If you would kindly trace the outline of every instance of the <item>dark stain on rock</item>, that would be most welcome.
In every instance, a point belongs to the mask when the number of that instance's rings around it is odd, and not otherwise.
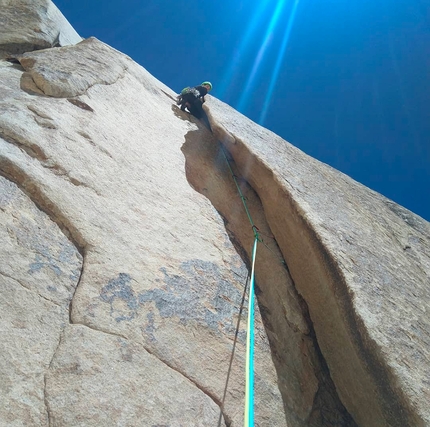
[[[143,328],[145,334],[151,342],[155,342],[156,340],[154,333],[156,329],[154,319],[154,313],[151,312],[147,314],[147,323],[145,327]]]
[[[84,102],[77,99],[71,98],[67,98],[67,101],[80,108],[89,111],[94,112],[94,109]]]
[[[126,362],[133,362],[133,352],[131,348],[125,340],[120,339],[119,341],[120,347],[121,359]]]
[[[110,304],[111,309],[110,314],[114,317],[117,322],[133,320],[136,316],[138,305],[138,300],[130,284],[131,280],[131,276],[125,273],[119,273],[117,278],[109,280],[108,284],[102,288],[100,296],[101,300]],[[117,303],[122,301],[126,305],[117,305]]]
[[[39,271],[44,268],[48,268],[54,272],[57,276],[59,276],[63,273],[61,269],[55,262],[51,257],[46,257],[47,261],[44,261],[41,256],[37,254],[34,262],[30,264],[29,269],[29,273],[32,274]]]
[[[241,292],[236,288],[221,273],[218,266],[213,263],[200,260],[191,260],[181,264],[182,275],[171,274],[164,268],[160,269],[164,275],[165,287],[150,290],[139,294],[139,303],[143,304],[154,301],[161,317],[166,318],[177,317],[181,323],[185,325],[193,321],[208,326],[213,332],[233,334],[235,329],[234,318],[238,312],[241,301]],[[246,278],[246,270],[242,275]]]
[[[110,313],[116,322],[129,321],[135,318],[144,305],[154,303],[161,318],[177,318],[182,325],[187,325],[193,322],[203,325],[217,334],[235,335],[236,319],[242,299],[242,290],[232,283],[238,281],[238,276],[243,277],[243,285],[247,274],[245,267],[239,268],[232,266],[229,272],[237,276],[229,280],[216,264],[200,260],[191,260],[181,263],[180,268],[181,274],[172,274],[164,267],[159,270],[164,274],[164,280],[155,288],[138,294],[131,286],[132,277],[125,273],[121,273],[115,278],[110,280],[101,290],[100,299],[110,305]],[[147,322],[141,327],[142,331],[150,340],[155,341],[156,323],[155,313],[150,311],[146,316]],[[239,340],[245,343],[246,333],[243,329],[239,334]],[[247,315],[247,310],[245,306],[243,316]]]

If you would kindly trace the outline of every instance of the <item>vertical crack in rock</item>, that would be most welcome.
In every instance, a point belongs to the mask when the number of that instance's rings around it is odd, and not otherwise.
[[[243,177],[233,157],[229,154],[235,174],[239,177],[239,184],[245,197],[254,222],[260,230],[264,239],[271,244],[269,248],[262,246],[257,257],[256,273],[257,297],[271,347],[272,355],[278,375],[278,384],[284,400],[287,422],[295,426],[316,426],[339,425],[352,427],[357,426],[339,399],[324,359],[319,348],[306,303],[300,296],[290,275],[288,266],[268,224],[262,204],[257,194]],[[253,237],[252,230],[219,144],[217,140],[208,138],[206,132],[190,131],[185,137],[185,142],[182,148],[186,161],[186,172],[189,183],[197,191],[206,196],[224,219],[227,232],[238,252],[249,266]]]
[[[67,227],[68,221],[63,215],[60,215],[54,204],[47,199],[35,182],[15,165],[4,160],[0,164],[0,175],[4,175],[6,178],[14,180],[30,198],[40,210],[46,213],[52,221],[56,223],[67,237],[71,240],[82,256],[83,260],[78,280],[72,296],[68,305],[68,316],[69,324],[74,325],[81,325],[100,333],[103,333],[127,340],[127,336],[104,329],[92,326],[84,323],[76,322],[72,321],[72,310],[74,297],[81,283],[85,267],[85,249],[83,245],[80,245],[75,241],[78,240],[83,244],[83,239],[79,234],[76,239],[72,237],[76,234]],[[180,374],[206,395],[220,408],[221,403],[217,397],[203,387],[185,373],[168,363],[156,354],[144,346],[143,347],[146,351],[168,367]],[[63,327],[59,341],[53,354],[46,373],[44,375],[44,402],[50,427],[56,424],[49,406],[49,401],[47,393],[47,380],[48,372],[59,348],[64,330]],[[222,413],[226,426],[231,425],[231,419],[224,412]]]
[[[44,400],[45,408],[47,413],[48,421],[48,427],[52,427],[55,425],[54,420],[51,409],[49,403],[47,388],[47,376],[50,369],[60,346],[61,344],[64,332],[64,327],[59,336],[59,339],[56,347],[53,353],[47,369],[44,375]]]
[[[2,318],[7,321],[4,345],[9,345],[5,360],[11,354],[15,354],[4,380],[10,381],[13,377],[18,391],[25,377],[25,389],[19,396],[12,394],[10,398],[11,411],[24,423],[39,425],[42,419],[44,406],[49,426],[53,425],[52,415],[47,394],[47,375],[60,345],[68,314],[68,306],[79,283],[78,276],[82,276],[82,264],[78,248],[64,232],[64,227],[58,227],[58,220],[40,206],[40,200],[36,200],[23,190],[23,182],[1,169],[0,174],[0,213],[6,225],[2,231],[2,245],[0,257],[4,260],[0,274],[6,280],[2,289]],[[23,399],[34,400],[41,388],[43,392],[43,400],[35,401],[33,406],[25,404],[26,410],[22,407]],[[34,358],[20,357],[20,353],[34,351]],[[24,372],[31,372],[31,375],[22,377]],[[4,179],[4,174],[13,180]],[[43,385],[38,382],[43,378]]]
[[[68,316],[69,324],[73,324],[72,318],[72,314],[73,302],[75,296],[78,288],[80,286],[83,275],[86,258],[85,257],[85,250],[83,250],[82,253],[82,266],[78,280],[72,296],[69,303],[68,308]]]
[[[328,366],[327,370],[336,386],[332,388],[346,406],[350,414],[361,424],[402,426],[407,425],[421,425],[423,421],[415,411],[414,404],[406,395],[406,390],[402,389],[390,364],[384,362],[385,358],[381,353],[382,349],[372,337],[364,321],[354,306],[350,288],[344,273],[335,256],[319,234],[293,196],[295,188],[288,189],[280,180],[285,178],[276,175],[264,161],[256,156],[244,142],[229,133],[216,123],[212,123],[214,134],[227,147],[239,170],[245,171],[248,182],[261,199],[263,213],[271,227],[289,267],[297,292],[305,298],[314,322],[315,332],[315,350],[321,359],[320,364]],[[209,198],[216,207],[211,195],[206,194],[193,179],[192,185]],[[221,203],[220,207],[225,208],[225,203]],[[320,310],[322,303],[325,310]]]
[[[297,295],[300,300],[304,316],[310,328],[309,335],[314,345],[317,358],[320,364],[320,368],[316,373],[319,382],[319,386],[315,394],[311,412],[307,421],[310,426],[317,425],[327,427],[331,426],[336,427],[357,427],[356,423],[341,402],[338,395],[325,359],[321,351],[316,335],[313,323],[310,316],[308,306],[304,300],[297,291]]]

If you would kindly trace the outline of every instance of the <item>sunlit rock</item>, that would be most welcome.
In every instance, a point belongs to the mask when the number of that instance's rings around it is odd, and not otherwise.
[[[0,176],[0,314],[1,346],[0,369],[0,425],[9,426],[37,426],[48,425],[48,417],[45,402],[45,376],[58,346],[62,330],[69,322],[69,306],[80,276],[82,264],[82,258],[75,246],[61,231],[58,226],[29,199],[15,184]]]
[[[359,426],[424,426],[430,423],[429,397],[430,317],[430,224],[418,216],[335,170],[311,158],[269,131],[256,125],[221,102],[213,99],[209,106],[215,134],[224,143],[244,175],[261,200],[268,223],[286,261],[297,291],[305,301],[315,332],[315,337],[341,400]]]
[[[24,52],[59,46],[64,46],[77,43],[82,39],[73,28],[53,3],[49,0],[0,0],[0,59]]]
[[[90,87],[99,84],[109,85],[123,77],[127,67],[127,63],[131,61],[126,56],[119,56],[116,51],[94,38],[89,38],[74,46],[25,53],[17,58],[26,71],[21,80],[22,89],[41,93],[45,95],[56,97],[73,97],[84,94]]]
[[[10,339],[1,342],[1,351],[8,356],[2,370],[18,357],[21,363],[12,376],[2,373],[0,425],[171,425],[203,426],[214,425],[238,426],[243,425],[246,310],[243,314],[224,403],[225,388],[254,235],[232,174],[240,187],[259,234],[256,273],[255,419],[258,426],[322,427],[332,425],[373,427],[422,426],[430,423],[428,401],[429,355],[429,223],[304,153],[210,96],[206,104],[214,134],[174,105],[175,93],[123,54],[93,38],[74,45],[17,54],[20,64],[0,61],[0,170],[6,190],[27,200],[2,209],[5,218],[1,289],[1,319]],[[40,222],[38,214],[63,239],[61,244],[50,238],[54,231],[45,232],[42,247],[26,243]],[[26,390],[27,366],[35,376]],[[36,351],[28,337],[40,337]],[[8,196],[0,199],[3,206],[10,206]],[[60,250],[67,245],[66,257]]]
[[[195,122],[190,122],[187,115],[172,108],[174,93],[127,57],[95,40],[62,50],[87,48],[90,52],[97,43],[113,55],[113,67],[123,62],[128,66],[122,77],[111,83],[91,84],[82,96],[71,98],[53,98],[22,89],[23,68],[5,62],[0,69],[3,95],[0,102],[0,171],[25,190],[29,196],[65,230],[84,255],[82,274],[72,302],[69,325],[63,334],[51,368],[46,367],[46,403],[49,415],[73,424],[73,407],[64,407],[65,390],[70,389],[70,401],[76,401],[75,391],[81,383],[79,417],[91,420],[95,409],[85,403],[100,398],[100,391],[91,386],[92,370],[78,370],[81,376],[65,375],[61,366],[63,353],[72,361],[80,358],[81,348],[68,342],[82,335],[73,329],[85,327],[101,335],[100,342],[107,340],[106,347],[97,346],[97,359],[101,373],[111,368],[119,389],[103,396],[107,404],[94,404],[109,418],[116,419],[118,407],[150,408],[149,402],[158,400],[162,389],[150,386],[144,398],[138,391],[121,394],[124,376],[113,348],[123,342],[144,354],[135,357],[136,364],[129,369],[143,378],[149,373],[140,370],[158,368],[151,375],[154,384],[159,380],[166,389],[165,404],[172,408],[150,416],[154,419],[162,419],[165,412],[164,423],[185,422],[191,409],[199,421],[202,404],[209,415],[217,408],[223,424],[239,425],[243,416],[244,394],[245,320],[242,323],[223,412],[220,411],[247,269],[230,240],[221,217],[206,198],[192,189],[186,177],[184,156],[181,150],[187,131],[201,132]],[[277,384],[277,377],[263,323],[258,316],[256,324],[256,418],[262,426],[285,425],[283,402]],[[47,69],[55,70],[55,61],[49,62],[51,50],[39,51]],[[169,387],[182,397],[172,405]],[[81,72],[90,77],[92,64],[83,64]],[[183,378],[181,392],[177,384],[179,376]],[[212,138],[208,132],[202,131],[202,138]],[[56,77],[55,72],[45,75],[52,76],[54,85]],[[205,425],[205,417],[195,425]],[[143,398],[147,406],[140,406]],[[189,392],[192,383],[195,392]]]

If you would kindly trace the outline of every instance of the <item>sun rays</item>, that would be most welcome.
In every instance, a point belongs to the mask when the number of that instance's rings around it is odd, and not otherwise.
[[[244,55],[250,48],[253,35],[256,31],[259,25],[261,25],[261,16],[265,14],[266,10],[271,2],[271,0],[264,0],[256,9],[243,37],[242,38],[238,47],[234,51],[233,57],[219,85],[217,92],[218,92],[222,98],[231,84],[234,75],[243,60]]]
[[[252,100],[253,95],[257,87],[261,85],[267,87],[259,118],[259,124],[263,123],[267,115],[276,84],[281,73],[284,59],[300,0],[277,0],[273,11],[267,19],[267,12],[274,2],[269,0],[260,1],[247,27],[238,47],[235,51],[229,67],[226,71],[220,84],[218,92],[223,99],[228,89],[241,74],[241,84],[239,100],[233,106],[243,113]],[[249,70],[243,71],[245,60],[251,50],[257,53]],[[266,26],[260,45],[256,45],[253,37],[258,29]],[[272,70],[270,74],[262,75],[263,69],[268,67]]]
[[[279,0],[268,25],[262,42],[255,59],[254,64],[244,86],[237,107],[240,112],[245,107],[248,102],[249,98],[252,94],[252,87],[254,86],[256,77],[262,66],[264,57],[273,39],[275,30],[280,20],[280,17],[287,0]]]
[[[289,16],[287,26],[283,38],[281,46],[279,50],[276,62],[270,81],[269,89],[267,91],[266,95],[258,122],[259,124],[263,124],[266,118],[272,96],[275,89],[275,86],[279,76],[286,50],[295,18],[297,10],[298,5],[300,0],[294,0],[293,6]]]

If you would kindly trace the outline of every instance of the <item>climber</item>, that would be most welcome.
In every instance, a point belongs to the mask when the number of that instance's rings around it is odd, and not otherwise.
[[[184,111],[186,107],[190,113],[198,119],[203,121],[208,128],[211,129],[207,116],[202,107],[205,100],[204,96],[212,89],[212,85],[209,81],[204,81],[201,85],[194,87],[188,87],[182,90],[180,94],[177,98],[177,105],[180,105],[181,110]]]

